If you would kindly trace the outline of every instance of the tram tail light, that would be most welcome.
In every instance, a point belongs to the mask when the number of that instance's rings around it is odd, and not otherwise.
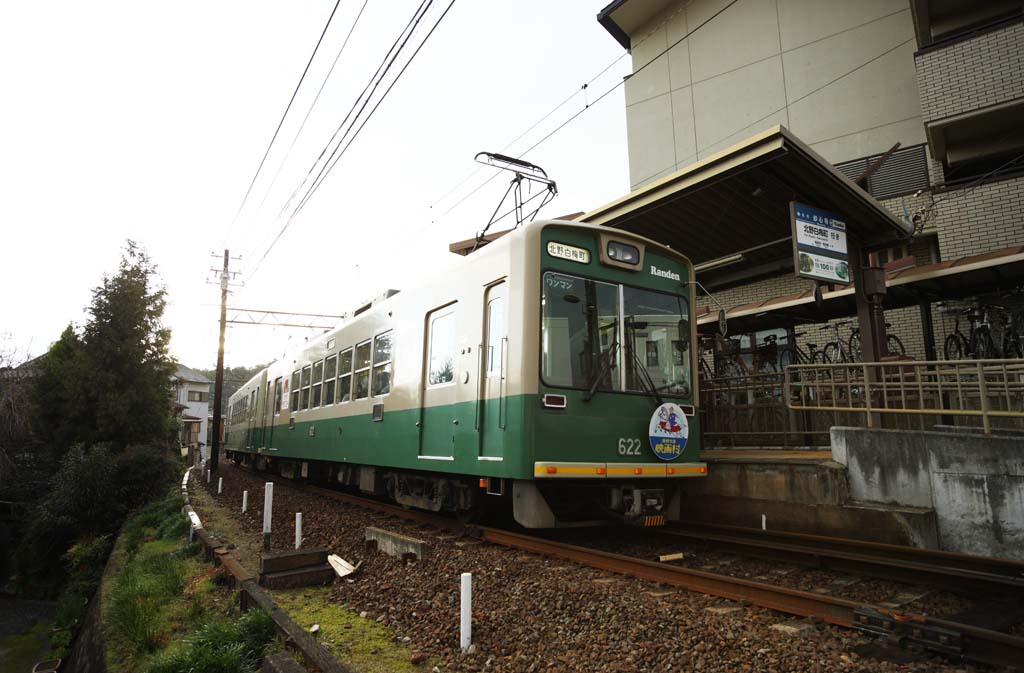
[[[549,474],[557,474],[557,467],[552,466],[548,466],[546,469],[546,473]]]

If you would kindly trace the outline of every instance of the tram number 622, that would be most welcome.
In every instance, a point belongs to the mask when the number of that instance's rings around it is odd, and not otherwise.
[[[640,451],[642,444],[640,439],[634,438],[618,438],[617,451],[619,455],[628,456],[637,456],[641,455]]]

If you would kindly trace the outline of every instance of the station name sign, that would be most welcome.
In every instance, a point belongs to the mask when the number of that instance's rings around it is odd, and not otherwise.
[[[851,276],[848,256],[846,222],[836,214],[793,201],[790,205],[794,247],[794,262],[797,276],[830,283],[837,283],[847,285],[851,283]]]

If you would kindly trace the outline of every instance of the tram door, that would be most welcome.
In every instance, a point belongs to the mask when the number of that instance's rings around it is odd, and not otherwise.
[[[277,377],[273,384],[273,396],[267,395],[271,400],[271,407],[267,413],[266,437],[265,446],[268,450],[274,447],[273,443],[276,417],[279,415],[282,403],[282,377]],[[268,381],[268,391],[271,384]]]
[[[508,346],[506,286],[504,281],[488,287],[484,299],[484,315],[485,319],[483,340],[481,384],[480,445],[480,458],[486,460],[502,459],[504,452],[505,433],[507,408],[506,403]]]
[[[420,457],[431,459],[452,460],[454,456],[454,443],[458,420],[455,407],[456,397],[456,383],[455,376],[457,363],[456,344],[456,303],[435,310],[428,314],[426,324],[426,340],[422,402],[420,413]]]
[[[271,406],[272,394],[272,382],[266,380],[265,374],[261,379],[264,384],[263,388],[264,394],[260,406],[261,411],[260,430],[260,436],[258,444],[258,448],[263,448],[267,447],[270,424],[272,421],[272,411]]]

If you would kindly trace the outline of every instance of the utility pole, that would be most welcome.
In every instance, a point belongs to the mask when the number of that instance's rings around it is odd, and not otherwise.
[[[221,443],[222,423],[224,349],[228,291],[231,274],[229,270],[229,252],[226,248],[223,253],[223,269],[212,268],[211,271],[218,275],[221,294],[219,329],[219,338],[215,382],[213,418],[213,430],[209,469],[214,473],[218,468]]]

